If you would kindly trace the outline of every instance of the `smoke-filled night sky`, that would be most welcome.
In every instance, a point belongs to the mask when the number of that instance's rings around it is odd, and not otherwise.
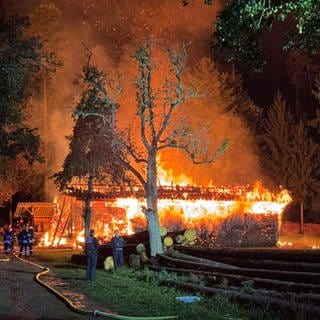
[[[8,14],[17,13],[23,15],[29,15],[33,24],[32,31],[47,39],[46,48],[56,51],[63,64],[56,74],[51,75],[48,81],[48,134],[47,138],[48,154],[47,164],[51,175],[60,168],[69,148],[65,136],[70,135],[73,125],[71,113],[80,91],[79,87],[74,84],[87,60],[87,52],[83,44],[93,51],[93,62],[107,72],[119,73],[125,89],[120,99],[119,125],[124,125],[124,119],[129,122],[128,109],[132,110],[133,118],[136,98],[132,85],[136,72],[136,67],[131,58],[137,45],[144,43],[148,35],[155,42],[157,47],[165,49],[183,43],[190,43],[188,53],[188,68],[192,69],[200,60],[204,61],[210,57],[210,45],[216,14],[222,7],[221,1],[215,0],[212,6],[207,6],[196,0],[184,7],[180,0],[54,0],[50,2],[55,5],[53,18],[40,16],[37,9],[43,1],[27,0],[16,0],[5,3]],[[224,138],[230,138],[230,146],[226,153],[213,164],[193,167],[187,157],[176,152],[167,152],[162,155],[165,169],[172,170],[174,175],[184,174],[196,184],[219,183],[251,183],[261,178],[258,167],[258,161],[254,151],[253,139],[241,119],[231,114],[227,114],[218,109],[214,100],[215,95],[208,95],[207,97],[193,105],[191,115],[198,120],[205,119],[206,123],[210,123],[212,131],[208,137],[214,147],[218,146]],[[43,117],[38,116],[42,111],[43,94],[41,90],[33,100],[35,110],[32,118],[33,124],[39,127],[43,133]]]

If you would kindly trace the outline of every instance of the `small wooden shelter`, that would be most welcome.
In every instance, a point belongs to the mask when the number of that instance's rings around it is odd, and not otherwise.
[[[52,202],[20,202],[17,206],[14,217],[20,217],[24,219],[26,218],[34,227],[36,232],[45,232],[50,230],[52,219],[57,209],[57,204]]]

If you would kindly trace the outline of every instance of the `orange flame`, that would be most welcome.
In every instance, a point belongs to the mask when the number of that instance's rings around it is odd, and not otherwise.
[[[169,231],[173,231],[204,226],[209,230],[213,230],[216,223],[234,214],[247,214],[276,215],[281,226],[281,214],[285,208],[292,200],[287,190],[281,189],[279,193],[274,193],[264,188],[261,182],[256,182],[252,189],[249,185],[237,186],[206,187],[195,186],[192,180],[184,176],[175,177],[172,170],[166,171],[162,168],[160,156],[158,159],[158,173],[159,189],[165,190],[166,196],[158,198],[158,213],[161,226],[165,226]],[[127,197],[121,197],[121,188],[116,187],[112,189],[115,193],[115,197],[102,203],[98,201],[92,202],[93,215],[91,227],[95,229],[97,236],[104,241],[108,241],[113,236],[114,230],[118,229],[121,234],[131,234],[135,232],[146,230],[147,223],[141,208],[147,206],[145,200],[141,199],[142,193],[137,196],[133,193]],[[82,220],[73,231],[78,232],[75,242],[76,246],[84,243],[83,226]],[[44,245],[51,245],[49,234],[43,241]],[[96,192],[104,192],[103,186],[96,188]],[[81,190],[81,186],[76,186],[76,190]],[[120,192],[117,197],[117,188]],[[53,245],[59,245],[56,241]],[[178,184],[173,186],[173,182]]]

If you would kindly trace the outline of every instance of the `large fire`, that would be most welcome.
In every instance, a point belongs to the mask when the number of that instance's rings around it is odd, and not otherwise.
[[[160,179],[158,207],[160,225],[166,227],[169,232],[191,228],[201,232],[205,229],[207,234],[213,232],[222,221],[237,214],[271,216],[278,221],[278,228],[281,224],[281,214],[291,198],[286,189],[276,193],[272,193],[264,188],[259,181],[253,187],[249,185],[239,186],[201,187],[188,185],[189,181],[184,184],[166,186]],[[102,241],[109,241],[115,229],[119,229],[122,234],[130,234],[147,229],[146,219],[140,208],[146,206],[142,190],[138,188],[129,189],[104,187],[100,186],[95,189],[95,199],[92,203],[92,226]],[[76,186],[70,195],[65,197],[74,202],[70,209],[68,222],[69,230],[64,225],[64,234],[58,239],[54,235],[59,227],[58,220],[63,221],[63,210],[59,210],[52,224],[52,230],[46,234],[42,242],[43,245],[57,246],[66,243],[67,231],[75,244],[83,243],[83,202],[80,195],[82,191],[80,186]],[[166,175],[164,181],[168,183],[168,176]]]

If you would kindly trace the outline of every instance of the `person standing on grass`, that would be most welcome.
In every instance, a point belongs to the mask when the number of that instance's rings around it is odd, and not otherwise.
[[[114,262],[114,267],[115,269],[123,265],[124,263],[124,252],[125,241],[119,234],[118,230],[115,230],[114,232],[114,236],[111,240],[110,244],[112,249],[112,253]]]
[[[89,235],[86,239],[85,243],[86,263],[86,279],[92,281],[94,281],[96,276],[97,254],[98,255],[99,244],[97,238],[95,237],[95,233],[93,229],[91,229],[89,233]]]

